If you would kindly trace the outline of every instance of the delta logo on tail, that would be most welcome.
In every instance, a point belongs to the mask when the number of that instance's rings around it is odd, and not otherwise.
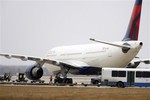
[[[142,5],[142,0],[136,0],[132,14],[128,28],[125,36],[123,39],[123,41],[138,40],[139,29],[140,25],[140,20]]]

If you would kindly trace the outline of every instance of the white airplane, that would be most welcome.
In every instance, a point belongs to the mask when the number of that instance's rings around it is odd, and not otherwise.
[[[41,78],[43,74],[42,66],[45,66],[48,70],[53,72],[57,77],[60,73],[63,77],[64,78],[58,78],[62,80],[55,80],[60,83],[64,82],[68,82],[68,81],[72,83],[72,79],[68,78],[67,77],[67,73],[77,74],[84,75],[96,75],[101,72],[101,68],[105,67],[109,67],[118,68],[126,67],[128,64],[133,66],[133,65],[129,63],[135,58],[141,48],[143,44],[141,41],[138,41],[138,37],[140,21],[141,10],[142,4],[142,0],[136,0],[134,8],[128,28],[126,33],[122,41],[116,42],[110,42],[100,41],[93,39],[89,39],[91,40],[98,43],[89,44],[77,45],[66,46],[58,47],[51,49],[48,54],[47,57],[43,58],[28,56],[19,55],[11,54],[6,53],[0,54],[0,56],[3,56],[7,58],[15,58],[20,59],[24,61],[31,60],[36,62],[35,66],[28,67],[26,71],[26,75],[29,79],[36,80]]]

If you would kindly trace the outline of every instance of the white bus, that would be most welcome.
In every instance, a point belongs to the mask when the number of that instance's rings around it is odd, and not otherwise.
[[[150,69],[137,69],[133,68],[135,69],[131,68],[102,68],[102,74],[101,78],[102,84],[110,86],[124,87],[131,86],[147,87],[149,87],[150,85]]]

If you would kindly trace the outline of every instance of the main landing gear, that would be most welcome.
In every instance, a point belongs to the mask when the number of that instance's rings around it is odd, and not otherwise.
[[[65,84],[73,84],[73,82],[72,78],[64,78],[58,77],[54,79],[54,83],[57,84],[62,84],[60,83]]]
[[[73,84],[73,82],[72,78],[67,78],[67,73],[69,72],[70,68],[67,68],[63,66],[62,65],[61,70],[58,74],[57,73],[55,79],[54,80],[54,84],[65,84],[63,85],[68,84]],[[60,75],[61,73],[62,77]]]

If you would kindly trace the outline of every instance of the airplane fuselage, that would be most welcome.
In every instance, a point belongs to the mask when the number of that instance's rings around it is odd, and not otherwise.
[[[121,68],[124,67],[136,56],[140,49],[142,45],[140,41],[124,41],[120,42],[112,42],[119,45],[127,44],[131,46],[132,47],[127,53],[123,52],[122,48],[109,45],[105,44],[98,43],[79,45],[66,46],[58,47],[54,48],[50,50],[47,56],[48,59],[55,59],[59,61],[66,61],[66,63],[70,63],[75,65],[77,68],[88,67],[100,68],[105,67]],[[60,71],[60,66],[57,66],[49,64],[45,64],[46,68],[54,73]],[[74,72],[72,71],[71,71],[72,73]],[[81,66],[78,66],[79,65]]]

